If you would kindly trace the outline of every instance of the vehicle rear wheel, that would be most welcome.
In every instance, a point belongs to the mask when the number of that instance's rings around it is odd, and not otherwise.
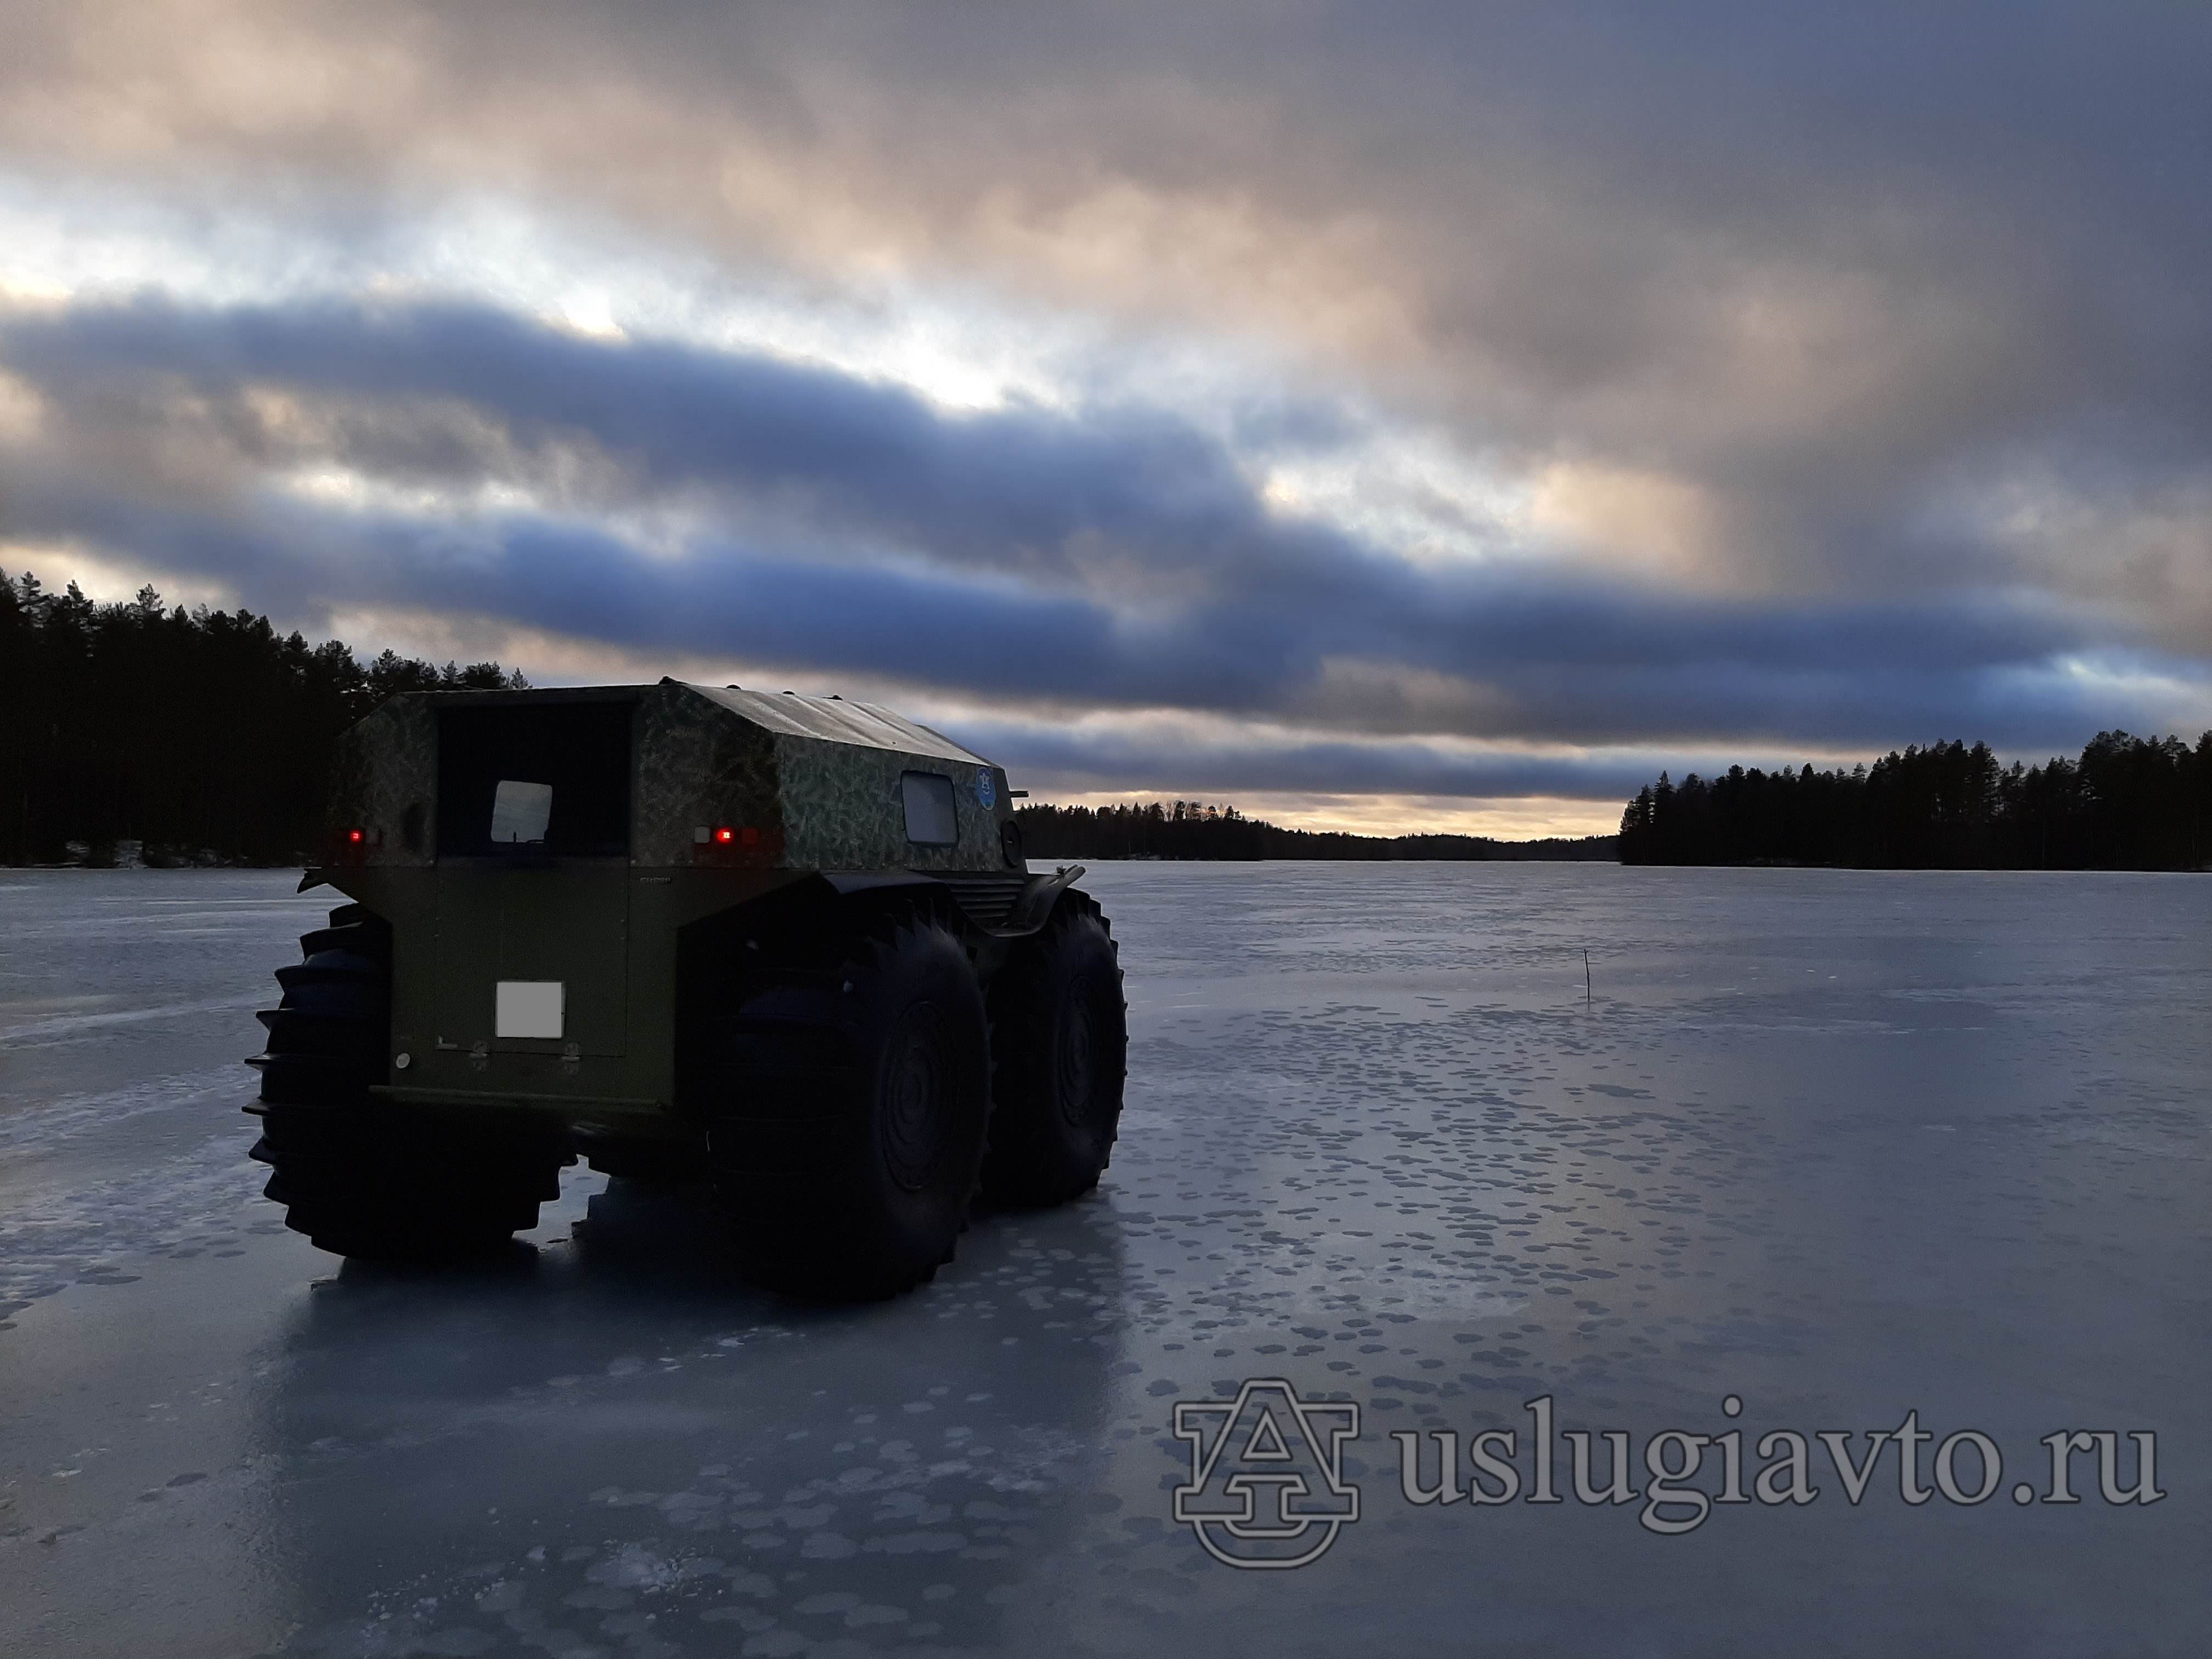
[[[392,950],[390,925],[360,904],[347,904],[330,912],[329,924],[301,938],[303,961],[276,970],[282,994],[279,1007],[257,1015],[266,1029],[264,1052],[246,1062],[261,1071],[260,1099],[270,1104],[335,1104],[363,1103],[369,1085],[386,1080]]]
[[[1117,951],[1106,920],[1087,895],[1068,895],[1043,930],[1022,942],[994,981],[990,1007],[994,1058],[994,1107],[981,1183],[987,1199],[1010,1207],[1038,1207],[1062,1203],[1095,1188],[1109,1163],[1117,1134],[1126,1073],[1127,1018]]]
[[[303,962],[278,969],[281,1006],[259,1016],[268,1031],[266,1052],[249,1061],[262,1072],[263,1133],[249,1154],[273,1170],[264,1194],[287,1207],[287,1224],[335,1255],[396,1261],[425,1261],[482,1252],[536,1224],[538,1202],[558,1194],[558,1170],[569,1159],[564,1146],[552,1140],[459,1125],[429,1125],[381,1105],[368,1091],[386,1078],[391,955],[390,927],[359,904],[334,909],[328,926],[302,936]]]
[[[567,1160],[560,1146],[519,1142],[511,1133],[475,1133],[387,1118],[378,1109],[294,1106],[271,1107],[251,1155],[273,1169],[264,1195],[287,1206],[286,1224],[332,1255],[398,1263],[422,1263],[485,1254],[537,1224],[539,1202],[559,1196],[559,1170]]]
[[[951,1257],[975,1194],[991,1097],[989,1045],[981,992],[964,948],[951,931],[927,915],[888,919],[853,944],[834,970],[766,975],[745,994],[728,1027],[719,1109],[709,1131],[710,1165],[749,1276],[786,1293],[842,1301],[896,1296],[930,1279]]]

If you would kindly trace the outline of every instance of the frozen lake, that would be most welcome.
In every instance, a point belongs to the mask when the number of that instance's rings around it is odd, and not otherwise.
[[[2201,1655],[2212,1609],[2212,878],[1624,870],[1607,866],[1119,866],[1090,876],[1123,942],[1133,1036],[1123,1141],[1101,1191],[1063,1212],[980,1220],[939,1281],[900,1303],[856,1310],[795,1310],[730,1281],[692,1201],[578,1171],[511,1261],[416,1278],[346,1267],[284,1230],[247,1158],[255,1009],[331,899],[282,872],[0,872],[0,1652],[40,1656],[859,1654]],[[1893,1443],[1855,1504],[1814,1440],[1804,1502],[1723,1504],[1677,1536],[1650,1529],[1643,1502],[1584,1504],[1555,1440],[1559,1504],[1407,1502],[1392,1431],[1515,1430],[1516,1470],[1533,1476],[1532,1398],[1565,1430],[1701,1436],[1705,1487],[1723,1492],[1719,1436],[1739,1430],[1747,1489],[1770,1431],[1978,1431],[2003,1458],[1988,1501],[1905,1503]],[[1221,1565],[1171,1509],[1192,1463],[1172,1411],[1270,1376],[1362,1413],[1340,1468],[1361,1508],[1313,1564],[1286,1572]],[[2134,1431],[2155,1435],[2155,1504],[2106,1502],[2094,1451],[2070,1460],[2074,1505],[2052,1503],[2047,1434],[2114,1432],[2118,1490],[2139,1486]],[[1984,1484],[1972,1446],[1948,1467],[1963,1493]]]

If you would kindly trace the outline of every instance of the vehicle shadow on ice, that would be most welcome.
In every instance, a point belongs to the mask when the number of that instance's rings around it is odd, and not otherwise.
[[[441,1272],[401,1273],[349,1263],[305,1299],[272,1373],[265,1428],[303,1652],[350,1654],[860,1650],[886,1640],[964,1647],[997,1644],[1010,1606],[1040,1600],[1037,1576],[1086,1521],[1118,1507],[1100,1488],[1127,1298],[1121,1222],[1103,1194],[1050,1212],[981,1216],[936,1282],[896,1301],[839,1308],[793,1303],[744,1285],[696,1190],[617,1182],[593,1198],[568,1240]]]

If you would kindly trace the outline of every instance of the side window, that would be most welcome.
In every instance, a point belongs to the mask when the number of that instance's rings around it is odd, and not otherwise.
[[[921,845],[951,845],[957,840],[952,781],[945,775],[910,771],[902,775],[902,788],[907,836],[910,842]]]

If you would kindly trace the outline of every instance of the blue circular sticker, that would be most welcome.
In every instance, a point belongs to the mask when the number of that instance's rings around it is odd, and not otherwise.
[[[995,801],[995,788],[993,773],[988,769],[979,771],[975,784],[975,794],[980,805],[987,810],[994,807]]]

